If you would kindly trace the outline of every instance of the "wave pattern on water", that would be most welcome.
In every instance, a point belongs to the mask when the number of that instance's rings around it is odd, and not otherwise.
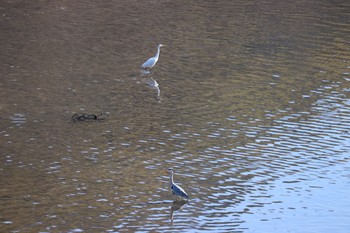
[[[292,232],[296,224],[312,232],[321,232],[326,224],[334,228],[324,231],[348,231],[350,173],[349,156],[350,147],[349,54],[349,1],[254,1],[180,1],[100,1],[94,4],[77,1],[24,2],[8,1],[0,9],[5,25],[0,32],[3,39],[1,60],[3,77],[1,85],[0,147],[2,152],[0,202],[0,232],[210,232]],[[175,203],[169,189],[169,177],[162,172],[169,167],[175,168],[175,180],[191,195],[188,203]],[[139,66],[154,50],[156,43],[163,42],[167,45],[152,73],[139,75]],[[108,121],[72,124],[70,116],[79,111],[111,113]]]
[[[350,160],[348,154],[350,147],[348,133],[350,129],[350,107],[346,93],[336,82],[316,91],[325,95],[313,103],[309,111],[288,114],[288,110],[280,117],[269,115],[272,120],[270,125],[255,125],[256,121],[250,124],[242,123],[239,132],[223,127],[221,123],[209,122],[211,128],[198,132],[191,131],[192,126],[187,126],[186,132],[169,135],[168,141],[176,140],[178,145],[185,144],[178,147],[167,160],[167,164],[173,164],[181,170],[179,176],[193,197],[190,204],[191,208],[186,210],[178,216],[180,223],[184,219],[189,211],[199,215],[196,217],[207,224],[198,224],[199,229],[205,231],[215,226],[215,230],[224,231],[238,229],[242,220],[237,217],[237,221],[232,220],[240,213],[252,214],[266,206],[285,202],[285,200],[279,200],[280,196],[274,196],[272,190],[276,188],[275,182],[282,182],[283,186],[288,186],[289,194],[297,192],[302,196],[306,193],[312,196],[312,192],[307,187],[303,186],[306,181],[315,179],[330,180],[325,173],[337,164],[343,164]],[[185,149],[191,141],[202,142],[206,135],[211,140],[222,139],[218,145],[205,148],[198,152],[201,156],[193,158],[192,154]],[[234,139],[239,137],[245,138],[246,143],[241,145],[235,145]],[[236,117],[227,117],[228,121],[236,121]],[[235,138],[226,137],[229,131]],[[321,187],[311,186],[311,190]],[[243,131],[244,135],[236,136]],[[327,89],[335,89],[328,93]],[[209,217],[205,221],[205,216]]]

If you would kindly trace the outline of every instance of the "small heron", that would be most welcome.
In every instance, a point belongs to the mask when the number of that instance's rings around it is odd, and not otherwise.
[[[159,43],[157,52],[155,56],[150,58],[144,63],[143,63],[141,67],[146,70],[151,69],[157,62],[159,58],[160,52],[160,48],[164,46],[165,45],[160,44]]]
[[[188,199],[189,197],[187,193],[178,185],[174,183],[173,179],[173,175],[174,173],[172,169],[170,167],[168,170],[170,174],[170,187],[173,194],[174,196],[175,194],[176,198],[180,197],[180,199],[184,198]]]

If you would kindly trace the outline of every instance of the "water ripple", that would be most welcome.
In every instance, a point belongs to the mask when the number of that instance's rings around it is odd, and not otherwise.
[[[1,228],[8,232],[212,232],[327,232],[332,231],[343,232],[349,229],[348,216],[350,128],[349,26],[349,3],[345,1],[324,1],[320,4],[310,1],[219,1],[118,1],[103,1],[90,4],[73,1],[19,4],[9,1],[0,8],[1,15],[6,22],[3,32],[3,79],[1,85],[0,145],[3,154],[1,167],[2,186],[0,198]],[[168,43],[155,69],[140,78],[137,65],[152,46],[155,35]],[[68,124],[67,119],[74,110],[110,112],[110,120],[97,124]],[[176,180],[191,196],[188,203],[175,202],[169,188],[169,177],[162,172],[169,167],[174,167]]]

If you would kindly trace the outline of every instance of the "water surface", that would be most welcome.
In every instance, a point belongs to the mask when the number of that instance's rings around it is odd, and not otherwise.
[[[1,29],[0,138],[1,157],[0,174],[0,232],[330,232],[349,232],[350,120],[350,50],[349,1],[306,1],[292,2],[270,1],[101,1],[97,2],[75,1],[33,2],[5,1],[0,4]],[[189,202],[174,202],[168,187],[168,177],[164,172],[169,166],[175,169],[175,180],[191,195]],[[158,43],[164,43],[158,63],[150,74],[141,72],[139,67],[148,58],[155,54]],[[109,119],[102,121],[72,122],[71,117],[77,113],[108,114]]]

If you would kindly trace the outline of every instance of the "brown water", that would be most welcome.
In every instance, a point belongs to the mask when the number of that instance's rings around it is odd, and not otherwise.
[[[1,75],[0,90],[0,145],[1,153],[0,176],[0,232],[328,232],[350,232],[350,134],[350,4],[348,0],[330,1],[97,1],[7,1],[0,2]],[[164,172],[167,167],[174,167],[176,180],[190,195],[189,202],[174,202],[168,187],[168,177]],[[141,73],[139,67],[148,58],[155,54],[158,43],[164,43],[158,63],[150,75]],[[71,116],[76,113],[109,114],[107,121],[71,122]]]

